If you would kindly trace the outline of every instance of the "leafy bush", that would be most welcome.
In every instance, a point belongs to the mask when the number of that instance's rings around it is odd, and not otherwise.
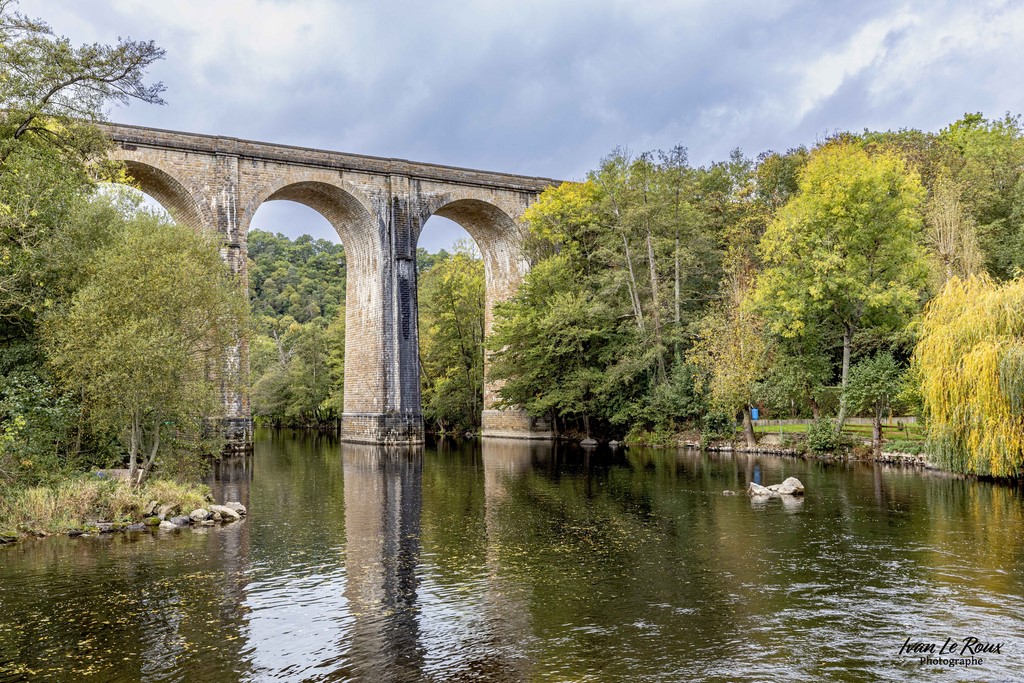
[[[718,440],[731,440],[735,435],[735,422],[733,417],[721,412],[713,411],[704,415],[701,421],[701,438],[703,442]]]
[[[808,425],[807,434],[807,442],[811,451],[818,453],[835,452],[842,444],[842,438],[837,432],[837,424],[835,420],[830,418],[823,418]]]

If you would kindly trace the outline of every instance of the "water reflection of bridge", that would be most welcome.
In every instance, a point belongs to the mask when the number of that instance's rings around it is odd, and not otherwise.
[[[503,577],[499,549],[503,529],[499,508],[508,495],[506,482],[528,469],[542,444],[529,445],[515,440],[486,439],[483,446],[482,467],[476,467],[472,476],[483,478],[483,509],[466,510],[466,524],[478,523],[477,515],[483,515],[487,545],[479,551],[487,566],[482,581],[447,591],[425,554],[421,525],[423,490],[423,448],[415,447],[400,448],[357,444],[342,444],[345,486],[346,576],[345,596],[354,619],[348,658],[357,676],[372,675],[388,680],[416,680],[430,676],[433,668],[441,666],[447,676],[457,671],[461,679],[520,680],[527,676],[530,663],[524,648],[530,632],[530,612],[522,594]]]

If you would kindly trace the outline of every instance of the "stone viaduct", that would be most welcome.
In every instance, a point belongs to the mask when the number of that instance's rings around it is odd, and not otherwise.
[[[222,255],[241,280],[246,283],[247,232],[254,213],[265,200],[290,200],[307,205],[325,216],[339,233],[347,258],[345,370],[342,438],[349,441],[376,443],[418,443],[423,439],[418,356],[416,246],[423,225],[432,214],[449,218],[464,227],[477,243],[485,264],[487,310],[485,332],[491,329],[494,303],[512,294],[528,268],[521,252],[521,214],[553,180],[202,135],[106,123],[103,128],[116,145],[111,156],[122,161],[138,187],[163,205],[177,221],[199,230],[214,230],[222,240]],[[548,439],[548,426],[517,410],[495,410],[497,386],[488,383],[484,390],[483,435]],[[234,443],[250,443],[251,425],[248,391],[231,390],[225,382],[223,393],[229,436]],[[247,342],[243,340],[228,353],[225,373],[248,379]]]

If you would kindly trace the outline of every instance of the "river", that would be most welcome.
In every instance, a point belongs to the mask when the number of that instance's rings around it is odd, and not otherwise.
[[[832,464],[788,458],[642,449],[592,452],[505,440],[435,444],[410,452],[339,443],[327,436],[259,433],[254,454],[217,462],[211,483],[217,501],[239,500],[250,509],[246,520],[219,528],[31,540],[0,549],[0,681],[470,681],[783,681],[1024,680],[1024,500],[1020,488],[870,464]],[[900,648],[907,642],[961,643],[970,636],[1002,647],[971,666],[924,665]],[[747,482],[775,483],[796,475],[807,487],[805,499],[753,501],[742,493]]]

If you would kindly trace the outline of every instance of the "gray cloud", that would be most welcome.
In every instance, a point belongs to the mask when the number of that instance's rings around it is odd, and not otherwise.
[[[1024,91],[1017,87],[1024,64],[1024,5],[1018,2],[875,2],[604,1],[366,2],[239,0],[114,1],[101,5],[73,0],[22,0],[23,12],[42,16],[74,41],[109,41],[120,35],[154,39],[168,50],[168,59],[152,71],[168,87],[166,108],[135,106],[110,112],[116,121],[553,177],[579,178],[616,144],[640,150],[686,144],[696,164],[723,158],[737,145],[750,154],[808,143],[835,129],[919,127],[933,130],[969,111],[1024,111]]]

